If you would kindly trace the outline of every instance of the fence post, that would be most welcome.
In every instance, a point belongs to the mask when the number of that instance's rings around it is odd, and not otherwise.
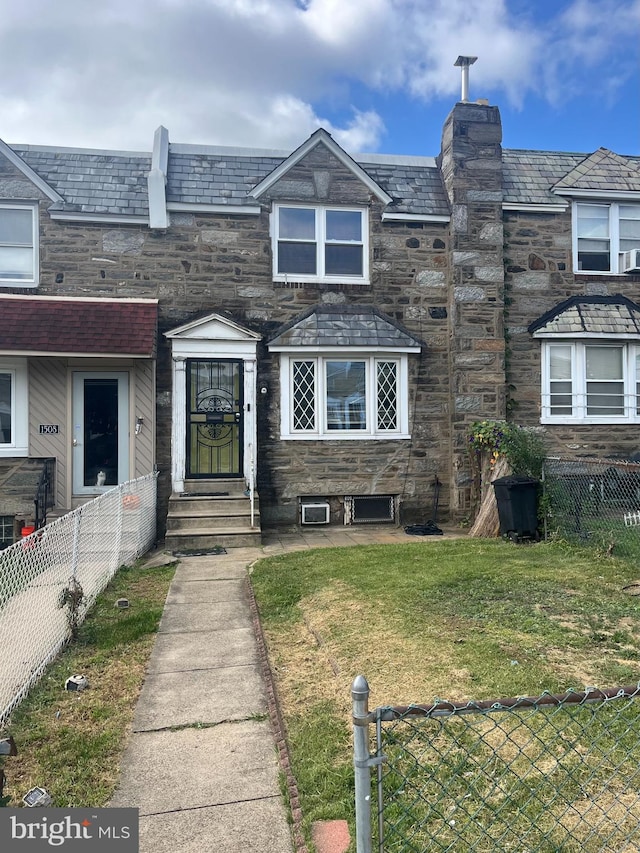
[[[368,682],[364,676],[358,675],[352,683],[354,754],[355,795],[356,837],[356,853],[371,853],[372,840],[371,823],[371,782],[370,769],[368,701],[370,692]]]

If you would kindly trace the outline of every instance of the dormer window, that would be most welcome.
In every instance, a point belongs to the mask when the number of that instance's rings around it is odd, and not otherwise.
[[[0,208],[0,285],[25,286],[34,286],[37,282],[37,248],[36,206],[27,204],[23,205],[1,203]]]
[[[640,204],[614,203],[609,204],[593,203],[574,203],[574,267],[576,272],[603,272],[613,274],[621,274],[628,270],[629,265],[627,261],[630,251],[634,249],[640,250]]]
[[[273,239],[274,279],[278,281],[300,281],[352,283],[368,283],[368,219],[366,209],[292,205],[275,205],[273,217]]]

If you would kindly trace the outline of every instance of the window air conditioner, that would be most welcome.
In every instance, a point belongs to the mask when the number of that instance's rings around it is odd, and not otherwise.
[[[634,249],[623,252],[623,272],[640,272],[640,249]]]
[[[301,503],[301,521],[303,525],[329,524],[330,518],[330,506],[326,501],[321,503]]]

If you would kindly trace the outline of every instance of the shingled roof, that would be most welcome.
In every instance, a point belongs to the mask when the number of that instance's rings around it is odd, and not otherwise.
[[[605,148],[600,148],[577,165],[555,185],[554,189],[557,193],[566,190],[591,190],[600,192],[604,194],[614,191],[619,192],[640,192],[640,162],[637,158],[623,157]]]
[[[8,295],[0,297],[0,353],[110,356],[154,358],[156,353],[157,323],[157,300],[61,298],[53,297],[17,297]]]
[[[420,350],[424,344],[397,322],[386,316],[375,307],[370,305],[341,305],[320,305],[312,307],[283,326],[269,342],[269,349],[275,350],[285,347],[357,347]]]
[[[148,216],[147,175],[151,167],[151,155],[142,153],[110,151],[97,151],[68,148],[49,148],[41,146],[12,146],[13,151],[21,157],[25,163],[64,198],[64,203],[55,205],[52,210],[102,214]]]
[[[640,338],[640,306],[624,296],[619,294],[611,296],[574,296],[560,303],[532,323],[527,329],[536,337],[587,337],[610,336],[633,338]]]
[[[149,217],[147,178],[152,158],[150,153],[93,150],[17,145],[13,149],[33,171],[65,199],[49,209],[95,215]],[[555,192],[573,187],[579,189],[640,191],[640,157],[618,155],[603,148],[592,154],[585,153],[503,149],[503,201],[508,204],[558,205],[564,203]],[[256,206],[249,192],[290,156],[288,151],[177,144],[169,144],[166,191],[167,203],[175,205]],[[433,157],[356,154],[352,159],[393,199],[386,212],[424,216],[449,216],[450,208],[439,170]]]

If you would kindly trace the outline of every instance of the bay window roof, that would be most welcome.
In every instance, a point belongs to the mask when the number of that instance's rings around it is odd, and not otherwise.
[[[419,352],[424,344],[409,331],[396,321],[385,315],[372,305],[332,305],[314,306],[282,327],[270,341],[267,348],[272,351],[280,351],[284,349],[304,347],[322,348],[333,347],[354,347],[372,349],[395,349],[407,352]]]
[[[640,305],[619,294],[610,296],[574,296],[560,303],[533,322],[527,329],[536,338],[611,337],[633,339],[640,338]]]

